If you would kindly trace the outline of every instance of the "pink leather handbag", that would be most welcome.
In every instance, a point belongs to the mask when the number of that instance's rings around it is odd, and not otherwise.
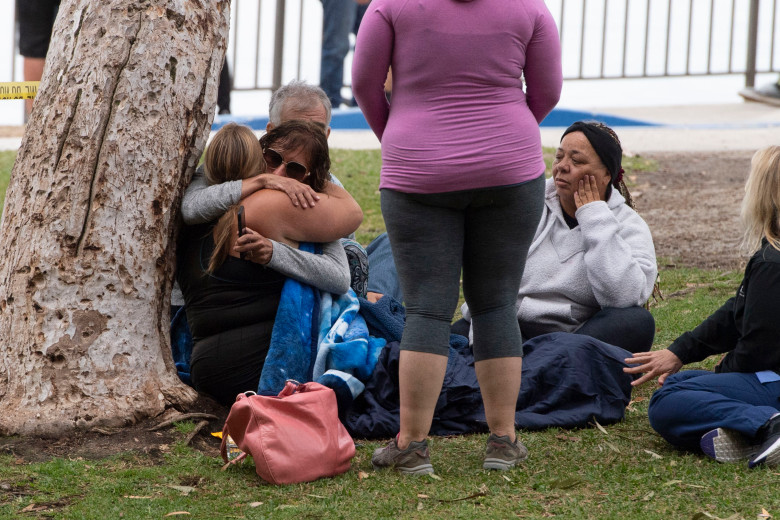
[[[350,469],[350,460],[355,454],[354,442],[338,418],[336,397],[333,390],[315,382],[301,384],[289,379],[278,396],[261,396],[250,392],[239,394],[230,411],[223,429],[221,452],[222,458],[228,463],[227,444],[228,434],[244,454],[231,461],[236,462],[244,458],[247,454],[253,456],[257,474],[268,483],[285,484],[312,481],[321,477],[337,475]]]

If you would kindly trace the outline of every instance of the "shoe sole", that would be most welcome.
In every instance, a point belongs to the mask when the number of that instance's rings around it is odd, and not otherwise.
[[[517,463],[523,461],[528,457],[523,457],[513,461],[509,461],[504,459],[496,458],[488,458],[484,459],[483,465],[483,469],[490,470],[496,470],[505,471],[515,467]]]
[[[763,466],[772,467],[780,465],[780,438],[778,438],[770,447],[763,452],[755,456],[755,458],[748,463],[750,469],[759,466]]]
[[[753,456],[757,447],[751,444],[738,432],[722,428],[718,428],[705,433],[702,437],[700,443],[701,449],[706,455],[715,460],[722,463],[732,463],[741,462]]]
[[[400,473],[406,475],[421,475],[434,474],[434,470],[432,464],[424,464],[410,468],[406,467],[395,467],[391,468],[394,469]],[[374,470],[390,469],[390,466],[377,466],[372,463]]]

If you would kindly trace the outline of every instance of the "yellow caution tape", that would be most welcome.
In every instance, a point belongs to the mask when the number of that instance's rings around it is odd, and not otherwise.
[[[33,99],[36,95],[40,81],[29,81],[27,82],[0,82],[0,100],[5,99]]]

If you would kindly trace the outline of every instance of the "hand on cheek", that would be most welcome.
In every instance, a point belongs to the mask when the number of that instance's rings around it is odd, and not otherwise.
[[[587,175],[578,181],[578,188],[574,195],[575,204],[577,209],[588,203],[601,200],[599,187],[595,176]]]

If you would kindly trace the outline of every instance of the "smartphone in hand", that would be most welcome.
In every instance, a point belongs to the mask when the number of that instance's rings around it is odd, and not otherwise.
[[[240,205],[237,211],[238,232],[238,236],[242,236],[244,233],[245,224],[244,211],[244,207]],[[245,252],[240,252],[240,258],[245,260]]]

